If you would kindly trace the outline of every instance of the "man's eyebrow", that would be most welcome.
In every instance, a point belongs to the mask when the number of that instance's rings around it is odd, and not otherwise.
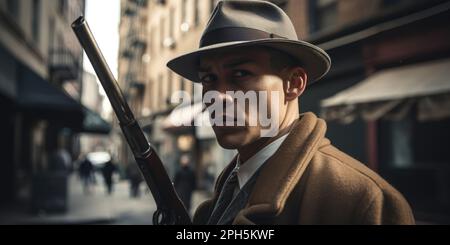
[[[197,70],[199,71],[197,72],[210,72],[211,71],[211,67],[203,67],[199,66]]]
[[[252,59],[246,58],[242,58],[240,59],[236,59],[230,62],[225,64],[224,67],[227,68],[231,68],[242,65],[250,63],[256,63],[256,61]],[[199,66],[198,68],[198,72],[209,72],[211,71],[211,67],[205,67]]]
[[[225,68],[231,68],[242,65],[250,63],[256,63],[256,61],[252,59],[246,58],[240,58],[242,59],[237,59],[230,62],[224,65]]]

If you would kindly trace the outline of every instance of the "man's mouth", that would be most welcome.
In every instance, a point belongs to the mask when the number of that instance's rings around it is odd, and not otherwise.
[[[220,120],[218,121],[222,122],[222,125],[215,125],[218,126],[238,126],[238,122],[243,122],[245,125],[245,120],[242,118],[240,118],[235,116],[223,114],[217,118]]]

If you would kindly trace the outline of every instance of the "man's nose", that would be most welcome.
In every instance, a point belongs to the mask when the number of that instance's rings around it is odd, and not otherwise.
[[[233,92],[226,82],[219,80],[218,80],[213,88],[204,92],[214,92],[214,99],[220,102],[223,102],[225,106],[226,105],[232,103],[233,103],[233,98],[231,94]]]
[[[233,102],[234,101],[232,96],[231,93],[233,93],[233,92],[226,82],[222,81],[220,81],[217,86],[216,88],[217,90],[217,94],[218,98],[216,98],[224,104],[224,107],[231,105]]]

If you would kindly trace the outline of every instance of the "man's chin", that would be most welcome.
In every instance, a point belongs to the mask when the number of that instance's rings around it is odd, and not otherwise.
[[[244,145],[245,145],[246,138],[247,132],[244,128],[237,128],[219,127],[215,127],[214,130],[217,139],[220,146],[226,149],[236,149]]]

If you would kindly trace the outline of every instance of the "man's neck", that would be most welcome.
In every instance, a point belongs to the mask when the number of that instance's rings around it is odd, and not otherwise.
[[[243,164],[258,152],[271,143],[290,132],[296,121],[297,120],[293,120],[290,124],[286,126],[280,127],[279,133],[274,137],[262,137],[257,140],[256,141],[249,144],[238,149],[239,155],[239,161],[242,165]]]

